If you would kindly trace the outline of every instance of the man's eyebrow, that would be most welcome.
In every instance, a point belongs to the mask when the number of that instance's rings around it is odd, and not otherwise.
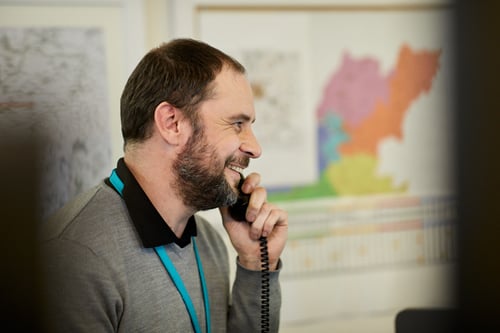
[[[229,117],[230,120],[237,120],[254,123],[256,119],[251,117],[248,115],[244,113],[239,113],[241,114],[234,115]]]

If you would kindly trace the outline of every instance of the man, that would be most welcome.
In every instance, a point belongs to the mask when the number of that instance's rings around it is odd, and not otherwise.
[[[119,160],[110,177],[89,192],[82,195],[61,209],[45,226],[42,245],[47,273],[47,317],[50,331],[62,332],[257,332],[261,330],[261,270],[260,238],[265,236],[268,242],[270,303],[269,324],[271,333],[278,331],[281,300],[278,277],[281,264],[279,259],[286,241],[288,224],[286,212],[266,201],[266,190],[259,185],[260,177],[256,172],[248,175],[241,188],[242,192],[251,195],[245,217],[248,223],[234,220],[227,209],[236,202],[241,171],[247,167],[250,159],[261,156],[261,149],[251,129],[255,116],[252,92],[241,64],[220,51],[204,43],[188,39],[178,39],[152,50],[142,59],[129,78],[121,97],[121,117],[124,142],[124,158]],[[195,212],[217,207],[220,211],[224,226],[238,255],[235,281],[230,295],[228,255],[221,236]]]

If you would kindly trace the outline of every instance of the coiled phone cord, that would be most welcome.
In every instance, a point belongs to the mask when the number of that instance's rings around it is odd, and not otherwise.
[[[269,258],[267,242],[267,237],[260,237],[261,271],[261,310],[260,314],[261,318],[261,332],[265,333],[269,332],[270,326],[270,292],[269,269]],[[238,186],[239,194],[237,202],[233,205],[229,207],[229,212],[236,221],[246,221],[245,217],[248,206],[250,195],[242,193],[241,188],[245,180],[244,176],[240,172],[240,180]]]
[[[269,314],[270,298],[269,268],[269,259],[267,243],[267,237],[261,237],[260,240],[261,266],[261,330],[262,333],[269,332],[270,324]]]

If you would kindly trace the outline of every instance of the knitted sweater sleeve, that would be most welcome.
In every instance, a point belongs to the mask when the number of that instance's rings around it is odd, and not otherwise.
[[[248,270],[238,264],[237,265],[236,275],[232,290],[232,303],[229,313],[228,332],[260,332],[262,323],[261,312],[261,288],[262,276],[261,272]],[[278,270],[269,273],[269,332],[279,332],[281,300],[281,291],[279,281],[279,272],[281,268],[281,262]]]

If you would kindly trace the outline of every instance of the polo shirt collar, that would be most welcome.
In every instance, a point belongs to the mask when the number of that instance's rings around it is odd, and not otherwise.
[[[197,233],[195,220],[193,216],[190,217],[182,236],[179,239],[160,215],[138,183],[126,165],[123,158],[119,158],[117,165],[116,172],[118,176],[124,184],[122,195],[128,210],[130,216],[145,248],[150,248],[167,244],[174,243],[182,247],[187,246],[190,242],[192,236],[196,236]],[[105,180],[106,184],[114,188],[108,179]]]

